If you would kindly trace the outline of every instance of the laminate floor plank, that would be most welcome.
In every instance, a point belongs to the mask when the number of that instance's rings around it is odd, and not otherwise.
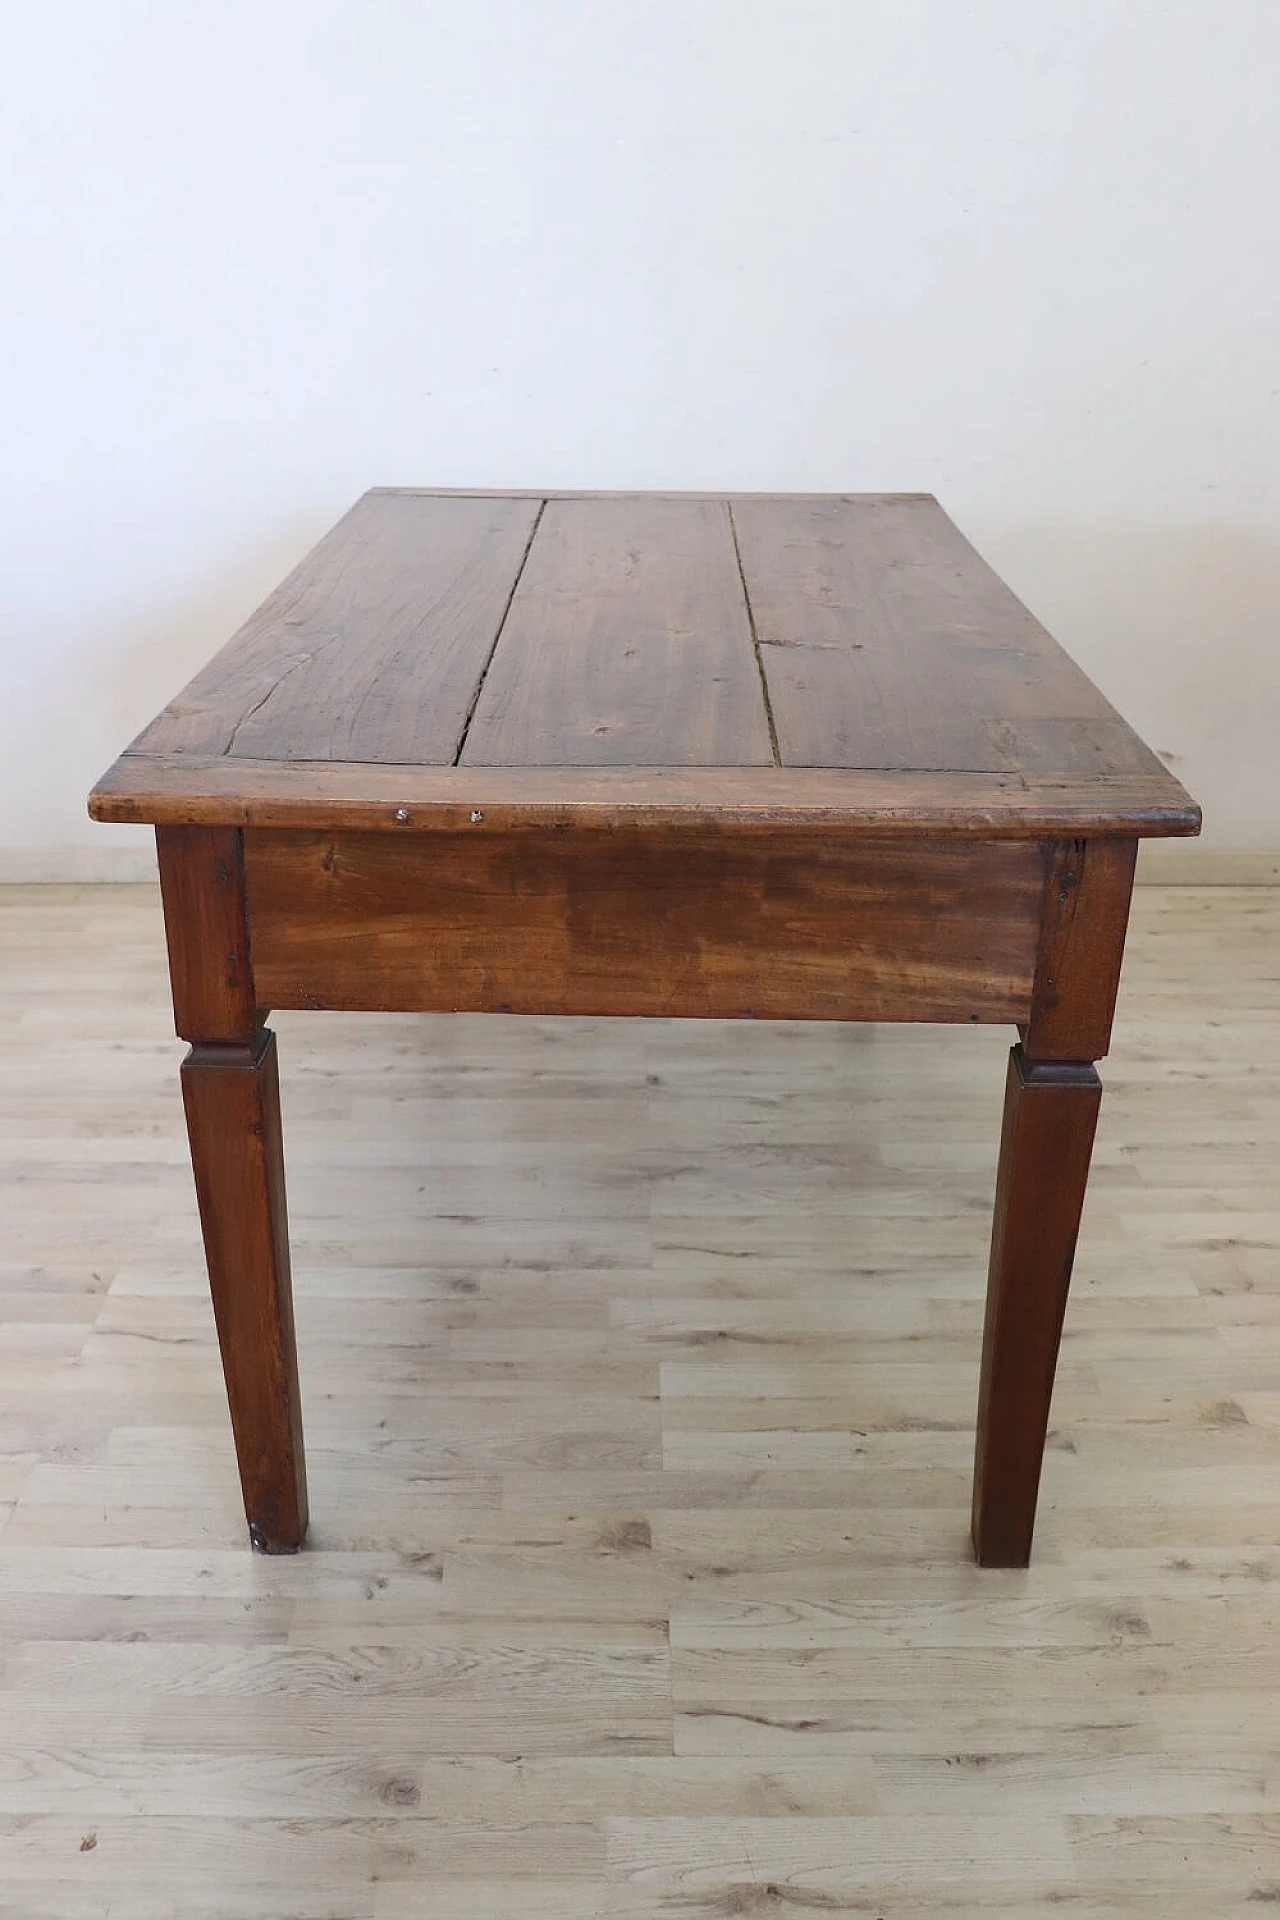
[[[1280,1896],[1280,977],[1280,894],[1262,890],[1139,889],[1052,1416],[1034,1566],[979,1574],[967,1548],[970,1450],[1005,1034],[984,1030],[284,1014],[278,1018],[302,1381],[317,1523],[308,1552],[269,1560],[248,1553],[182,1129],[157,895],[148,887],[0,888],[0,1185],[0,1920],[771,1920],[794,1909],[952,1920],[1065,1912],[1077,1920],[1247,1920]]]

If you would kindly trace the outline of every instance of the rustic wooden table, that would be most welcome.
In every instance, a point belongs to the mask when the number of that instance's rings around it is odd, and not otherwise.
[[[176,1027],[190,1045],[181,1076],[207,1260],[251,1540],[268,1553],[299,1548],[308,1524],[275,1044],[264,1023],[269,1007],[1012,1023],[978,1404],[972,1538],[983,1566],[1027,1564],[1053,1378],[1101,1091],[1094,1063],[1108,1048],[1139,838],[1198,831],[1189,796],[960,535],[931,496],[514,495],[381,489],[366,495],[108,772],[89,802],[95,819],[156,824]]]

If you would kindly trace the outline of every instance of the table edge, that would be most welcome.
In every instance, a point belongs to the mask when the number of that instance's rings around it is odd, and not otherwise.
[[[319,828],[428,832],[469,826],[639,828],[698,825],[710,830],[789,825],[847,827],[869,837],[904,837],[938,833],[994,838],[1190,836],[1200,832],[1201,812],[1171,773],[1073,777],[988,772],[801,768],[560,768],[424,767],[362,762],[258,762],[227,757],[154,757],[127,752],[117,760],[89,794],[89,816],[102,823]]]
[[[842,491],[714,490],[647,488],[599,488],[593,489],[504,487],[492,488],[401,486],[375,486],[367,489],[362,497],[377,496],[484,499],[604,500],[660,499],[690,501],[773,500],[835,502],[861,504],[895,504],[927,502],[941,507],[936,494],[920,491]]]

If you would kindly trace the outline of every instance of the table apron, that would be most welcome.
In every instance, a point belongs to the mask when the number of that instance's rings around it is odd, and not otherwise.
[[[246,830],[244,862],[254,989],[259,1007],[970,1022],[1022,1022],[1030,1010],[1048,850],[1045,843],[940,839],[890,844],[798,829],[715,834],[533,829],[404,835]]]

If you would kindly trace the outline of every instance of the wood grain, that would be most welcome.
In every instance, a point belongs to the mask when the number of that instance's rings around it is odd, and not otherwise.
[[[499,629],[537,517],[537,503],[503,498],[445,498],[426,503],[407,497],[365,495],[139,739],[136,746],[150,755],[225,754],[237,760],[404,762],[435,766],[453,763],[472,701]]]
[[[274,1006],[825,1019],[1018,1020],[1029,1008],[1044,875],[1044,851],[1038,843],[927,842],[892,851],[798,830],[727,836],[517,832],[414,836],[248,833],[245,858],[258,992]]]
[[[460,758],[464,766],[768,766],[773,762],[764,702],[737,565],[726,503],[636,496],[547,503]]]
[[[732,509],[784,765],[1099,775],[1137,774],[1159,779],[1164,769],[1087,678],[972,548],[935,501],[741,501]]]

